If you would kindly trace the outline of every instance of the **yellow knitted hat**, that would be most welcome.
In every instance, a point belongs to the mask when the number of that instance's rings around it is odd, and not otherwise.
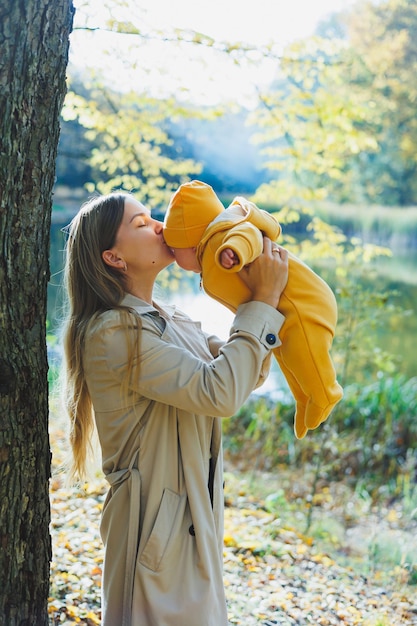
[[[163,232],[165,241],[169,247],[176,248],[196,247],[209,223],[223,211],[224,207],[212,188],[212,187],[198,180],[194,180],[180,186],[172,197],[165,215]]]

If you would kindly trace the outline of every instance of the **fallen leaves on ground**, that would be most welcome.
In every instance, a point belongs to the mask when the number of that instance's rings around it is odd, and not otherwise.
[[[90,485],[85,489],[66,489],[59,486],[59,481],[55,479],[52,483],[51,496],[51,510],[52,518],[51,529],[53,548],[53,559],[51,565],[51,584],[49,604],[50,621],[53,626],[67,624],[82,624],[93,626],[100,624],[100,602],[103,549],[99,533],[100,516],[107,486],[103,480]]]
[[[225,561],[225,581],[230,610],[229,618],[231,623],[247,626],[254,624],[306,625],[311,624],[323,626],[340,625],[378,625],[395,626],[403,624],[417,624],[417,605],[413,603],[412,593],[407,598],[401,592],[383,588],[339,565],[326,554],[317,553],[309,537],[305,537],[293,529],[275,527],[274,540],[270,539],[270,528],[276,526],[276,521],[272,515],[255,510],[231,507],[226,510]]]
[[[382,586],[341,566],[327,554],[318,551],[311,537],[303,535],[294,528],[282,525],[276,515],[269,513],[255,497],[236,494],[235,498],[229,496],[225,512],[224,560],[225,582],[230,624],[248,626],[258,624],[291,626],[312,624],[316,626],[346,625],[381,626],[417,625],[417,606],[410,586]],[[51,625],[81,624],[91,626],[100,625],[100,599],[103,550],[99,534],[100,516],[107,488],[104,480],[89,484],[83,489],[65,489],[56,477],[51,484],[53,559],[51,570],[51,594],[49,605]]]

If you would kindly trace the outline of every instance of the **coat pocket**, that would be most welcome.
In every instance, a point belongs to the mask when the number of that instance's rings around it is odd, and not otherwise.
[[[146,567],[156,572],[159,568],[168,545],[169,540],[178,524],[179,514],[179,510],[181,502],[185,505],[186,501],[186,496],[181,496],[168,489],[164,489],[158,512],[152,531],[139,558],[139,562]]]

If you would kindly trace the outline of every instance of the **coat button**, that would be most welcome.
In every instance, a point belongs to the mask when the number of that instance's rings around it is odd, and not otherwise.
[[[277,339],[276,340],[276,335],[272,333],[268,333],[266,336],[266,341],[268,344],[268,345],[272,346],[276,343]]]
[[[195,536],[195,532],[194,525],[191,525],[189,528],[189,533],[191,536]]]

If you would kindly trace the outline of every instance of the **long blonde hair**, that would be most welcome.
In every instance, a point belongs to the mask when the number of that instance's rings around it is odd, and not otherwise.
[[[94,430],[94,415],[92,403],[84,375],[83,362],[84,341],[89,326],[100,313],[113,308],[120,309],[127,327],[132,315],[127,308],[119,306],[126,292],[125,276],[120,271],[107,265],[102,258],[102,252],[114,246],[117,233],[123,217],[127,194],[116,193],[94,198],[83,205],[68,227],[64,276],[68,299],[68,310],[63,336],[64,358],[64,404],[70,420],[69,438],[72,451],[72,458],[69,464],[69,480],[85,479],[87,475],[87,458]],[[129,362],[134,357],[129,354]],[[136,318],[134,325],[139,326]]]

